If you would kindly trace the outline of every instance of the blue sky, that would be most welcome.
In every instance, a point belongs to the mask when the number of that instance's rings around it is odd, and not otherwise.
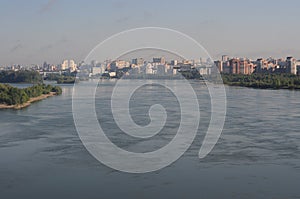
[[[253,58],[263,56],[284,57],[290,55],[300,58],[300,30],[298,19],[300,19],[300,2],[295,0],[277,1],[260,1],[256,0],[248,1],[230,0],[224,1],[220,0],[198,1],[187,0],[183,1],[159,0],[148,1],[140,0],[105,0],[101,1],[91,0],[25,0],[1,0],[0,9],[1,16],[0,21],[0,65],[17,64],[41,64],[44,60],[53,63],[59,63],[66,58],[72,58],[78,61],[82,60],[97,44],[113,34],[132,28],[147,26],[156,26],[174,29],[189,35],[203,45],[214,58],[218,58],[222,54],[228,54],[234,56],[243,56]]]

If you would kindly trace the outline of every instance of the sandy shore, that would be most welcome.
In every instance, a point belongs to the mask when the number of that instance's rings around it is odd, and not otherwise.
[[[29,101],[23,104],[17,105],[12,105],[0,104],[0,109],[16,109],[16,110],[24,108],[30,106],[31,104],[32,103],[45,99],[52,96],[54,96],[57,94],[54,92],[52,92],[48,94],[44,94],[40,96],[32,98],[29,99]]]

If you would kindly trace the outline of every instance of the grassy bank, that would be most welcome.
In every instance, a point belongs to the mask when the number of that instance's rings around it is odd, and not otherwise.
[[[234,74],[222,74],[222,78],[224,83],[230,86],[236,86],[247,87],[265,89],[300,89],[300,77],[295,75],[289,74],[254,74],[250,75]]]
[[[62,89],[60,87],[56,86],[41,84],[35,85],[31,87],[25,88],[20,89],[6,84],[0,84],[0,109],[9,109],[7,108],[16,109],[20,109],[28,106],[32,103],[55,95],[59,95],[62,93]]]

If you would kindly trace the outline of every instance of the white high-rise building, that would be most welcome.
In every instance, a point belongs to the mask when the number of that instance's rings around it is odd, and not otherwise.
[[[296,59],[292,57],[287,57],[286,61],[287,63],[287,73],[295,74],[295,75],[297,74],[297,70]]]
[[[65,70],[68,69],[69,64],[68,60],[64,60],[61,65],[61,70]]]
[[[76,65],[74,60],[70,60],[69,63],[69,68],[71,72],[73,72],[77,70],[77,65]]]
[[[74,60],[64,60],[61,65],[61,70],[71,70],[69,71],[73,72],[77,70],[77,65]]]
[[[153,74],[153,65],[149,63],[146,65],[146,74]]]

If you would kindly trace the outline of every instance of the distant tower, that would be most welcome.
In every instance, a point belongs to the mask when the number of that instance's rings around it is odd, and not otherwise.
[[[219,72],[223,72],[223,62],[221,61],[216,61],[214,62],[219,71]]]
[[[177,60],[171,60],[171,63],[169,63],[173,66],[177,66],[178,62]]]
[[[263,64],[263,59],[261,58],[259,59],[257,59],[256,64],[256,71],[257,73],[261,73],[262,72]]]
[[[77,66],[74,60],[64,60],[61,65],[61,70],[70,70],[72,72],[77,70]]]
[[[295,74],[296,76],[297,72],[296,59],[292,57],[287,57],[286,61],[287,65],[287,73]]]
[[[72,72],[77,70],[77,66],[74,60],[70,60],[69,63],[69,68],[71,72]]]
[[[222,58],[222,62],[224,62],[229,61],[229,57],[227,55],[223,55]]]
[[[240,74],[240,60],[236,58],[232,59],[230,61],[230,73],[233,74]]]
[[[140,66],[144,64],[144,59],[142,58],[134,58],[136,59],[132,59],[132,64],[134,64],[138,66]]]
[[[153,59],[153,63],[160,64],[164,65],[166,62],[164,57],[154,57]]]
[[[68,69],[69,63],[69,61],[68,60],[64,60],[61,65],[61,70],[64,70]]]

